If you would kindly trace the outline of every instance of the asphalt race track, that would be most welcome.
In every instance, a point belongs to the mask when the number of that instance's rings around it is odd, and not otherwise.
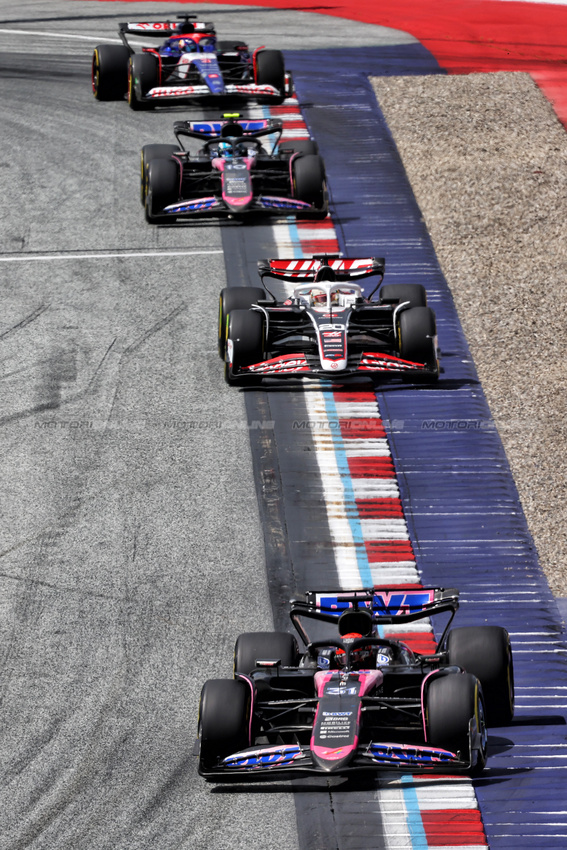
[[[186,109],[135,115],[123,103],[97,104],[90,91],[90,58],[93,45],[116,34],[116,23],[132,15],[132,4],[28,3],[3,6],[0,27],[0,72],[3,82],[2,158],[4,194],[0,256],[3,295],[0,328],[2,371],[0,600],[2,725],[0,845],[4,848],[245,848],[297,847],[295,808],[288,786],[245,794],[213,790],[197,777],[194,750],[199,692],[204,678],[230,675],[234,638],[242,631],[272,627],[244,398],[224,385],[216,351],[217,290],[225,283],[220,227],[213,223],[150,229],[139,204],[138,157],[142,144],[170,139],[171,122]],[[218,30],[285,48],[290,28],[286,13],[223,8],[212,13]],[[304,48],[333,42],[337,22],[317,18],[316,36],[304,37]],[[373,42],[375,27],[352,26],[352,47]],[[150,16],[164,6],[145,2],[142,12]]]
[[[397,222],[376,214],[376,201],[390,177],[388,132],[371,167],[378,176],[366,189],[363,217],[353,206],[349,182],[358,176],[341,167],[340,159],[358,140],[337,131],[338,110],[355,106],[359,131],[373,151],[375,118],[355,77],[342,79],[341,100],[333,104],[325,62],[338,47],[362,79],[371,49],[379,45],[387,73],[398,74],[410,57],[413,73],[440,73],[436,60],[409,35],[352,21],[346,29],[322,15],[222,5],[74,2],[3,4],[0,25],[0,73],[3,81],[2,162],[4,182],[0,252],[3,297],[0,331],[2,366],[0,627],[2,631],[0,848],[57,848],[246,850],[339,850],[438,846],[413,831],[420,814],[399,827],[393,823],[407,804],[407,792],[382,778],[380,802],[375,789],[314,781],[241,787],[209,786],[197,776],[194,748],[199,693],[204,679],[230,676],[234,638],[242,631],[282,627],[286,596],[318,575],[331,576],[334,565],[312,438],[306,431],[289,446],[290,422],[311,416],[309,392],[240,392],[225,386],[216,349],[217,293],[222,286],[253,282],[255,259],[279,249],[271,226],[204,222],[157,228],[146,225],[139,201],[139,149],[145,142],[170,141],[174,118],[218,114],[180,107],[136,115],[123,103],[97,103],[90,92],[90,54],[96,42],[115,38],[117,21],[198,10],[200,18],[214,20],[219,33],[285,49],[301,74],[314,77],[314,95],[302,79],[304,114],[325,151],[341,248],[396,244]],[[506,824],[508,799],[517,794],[516,809],[528,798],[530,818],[548,792],[531,766],[547,746],[546,783],[563,774],[563,705],[552,705],[548,732],[528,732],[542,720],[526,715],[526,681],[520,675],[523,714],[511,741],[493,742],[494,766],[477,788],[488,834],[496,835],[495,847],[515,847],[523,823]],[[419,510],[420,477],[407,480],[404,459],[418,468],[405,434],[389,431],[404,474],[402,488],[417,540],[428,514]],[[403,391],[379,398],[391,421],[429,414],[427,393]],[[448,575],[421,551],[424,580],[453,581],[454,546],[447,536]],[[548,824],[554,803],[548,801],[540,828],[553,834],[546,847],[560,847],[562,824]],[[313,489],[297,490],[296,463],[302,475],[313,470]],[[475,380],[451,373],[463,360],[445,358],[445,379]],[[558,643],[553,618],[542,612],[551,647]],[[277,527],[284,509],[291,534],[284,542]],[[431,278],[436,309],[448,294]],[[555,649],[557,681],[563,681],[562,649]],[[277,572],[289,558],[294,575]],[[394,269],[402,269],[407,258],[393,256]],[[441,500],[453,497],[441,481]],[[440,323],[454,322],[450,309]],[[466,614],[476,616],[477,598]],[[525,573],[532,586],[531,559]]]

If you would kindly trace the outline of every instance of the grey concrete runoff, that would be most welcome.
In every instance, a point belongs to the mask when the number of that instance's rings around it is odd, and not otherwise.
[[[542,567],[556,596],[567,597],[567,383],[565,365],[567,358],[567,300],[565,296],[567,260],[567,135],[550,105],[529,75],[516,73],[374,79],[375,92],[398,147],[452,294],[495,422],[503,442]]]

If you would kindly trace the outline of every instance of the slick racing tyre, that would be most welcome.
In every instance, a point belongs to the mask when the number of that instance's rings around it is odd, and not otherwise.
[[[229,52],[233,52],[238,50],[242,50],[244,51],[248,49],[247,44],[241,40],[236,39],[232,40],[218,40],[216,49],[218,53]]]
[[[245,384],[259,381],[262,376],[252,374],[238,375],[239,370],[243,367],[258,363],[263,360],[264,352],[264,318],[262,314],[251,310],[236,309],[228,315],[226,336],[227,356],[225,363],[225,378],[228,384]],[[232,353],[232,364],[228,363],[230,349]]]
[[[435,315],[429,307],[417,306],[402,311],[398,316],[399,348],[401,358],[414,362],[426,364],[429,370],[436,372],[437,368],[436,352],[435,348],[436,328]],[[416,378],[413,373],[411,379]]]
[[[223,289],[220,294],[219,303],[218,349],[220,358],[225,360],[226,346],[226,336],[227,318],[230,313],[235,310],[248,310],[254,302],[266,299],[266,293],[261,287],[235,287]]]
[[[121,100],[127,92],[128,86],[128,64],[130,55],[127,47],[120,45],[99,45],[94,49],[92,61],[92,88],[95,98],[101,101]]]
[[[475,718],[479,741],[475,772],[481,772],[486,763],[487,739],[484,700],[480,684],[474,675],[457,673],[437,677],[432,680],[427,691],[426,700],[426,718],[427,742],[430,746],[442,748],[459,754],[462,760],[467,761],[469,757],[469,723],[471,718]]]
[[[146,221],[153,224],[166,223],[175,221],[175,215],[160,215],[165,207],[179,200],[179,169],[177,163],[171,159],[154,159],[148,164],[145,204]]]
[[[281,103],[285,98],[285,66],[283,54],[280,50],[265,49],[256,53],[254,61],[254,71],[255,83],[258,85],[270,85],[277,89],[281,95],[277,100],[274,98],[267,98],[266,101],[273,103]],[[258,102],[262,102],[260,98]]]
[[[225,757],[249,746],[250,687],[242,681],[216,679],[205,682],[201,694],[199,712],[199,734],[200,746],[199,769],[208,770]]]
[[[176,145],[168,144],[150,144],[143,147],[141,151],[141,202],[144,207],[147,193],[148,169],[149,164],[155,159],[169,159],[173,154],[181,152]]]
[[[508,632],[503,628],[495,626],[455,628],[449,633],[446,645],[449,664],[460,666],[480,680],[483,689],[486,705],[488,726],[497,726],[509,724],[513,718],[515,700],[513,658]]]
[[[280,632],[258,632],[241,634],[236,641],[234,655],[234,672],[249,675],[256,667],[257,659],[268,660],[280,659],[282,667],[297,667],[299,656],[297,641],[292,634]]]
[[[408,308],[415,307],[423,307],[427,306],[427,297],[425,288],[421,285],[417,284],[390,284],[381,286],[380,293],[380,304],[396,304],[409,302]]]
[[[149,109],[153,107],[152,103],[144,102],[143,99],[151,89],[159,85],[160,80],[158,58],[152,54],[143,53],[141,54],[135,54],[130,57],[128,68],[128,102],[130,107],[135,110]]]
[[[319,210],[325,210],[325,172],[322,158],[318,155],[309,154],[297,158],[292,162],[293,184],[293,195],[300,200],[312,204]]]
[[[317,143],[313,140],[309,139],[310,140],[295,140],[287,142],[281,142],[278,147],[278,154],[285,154],[298,153],[302,155],[313,155],[318,154],[319,151]]]

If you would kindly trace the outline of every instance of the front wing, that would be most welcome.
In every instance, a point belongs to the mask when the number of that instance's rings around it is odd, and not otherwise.
[[[252,202],[247,204],[240,209],[236,208],[230,208],[223,198],[215,195],[179,201],[164,208],[160,215],[187,216],[209,214],[262,213],[274,215],[286,215],[296,213],[307,213],[312,212],[319,213],[322,212],[310,204],[297,199],[276,196],[262,195],[255,197]]]
[[[336,375],[344,376],[365,373],[392,374],[405,375],[414,373],[424,377],[437,378],[437,372],[431,369],[425,364],[408,361],[391,354],[371,352],[365,352],[360,355],[350,356],[346,369],[323,369],[318,358],[310,357],[302,353],[281,355],[249,366],[243,367],[233,375],[252,375],[276,377],[294,375],[301,375],[332,378]]]
[[[199,763],[199,772],[203,777],[216,781],[255,781],[261,779],[281,779],[303,774],[331,775],[334,771],[326,770],[314,762],[308,745],[289,744],[264,747],[252,747],[226,757],[215,766],[209,768]],[[425,745],[409,745],[383,742],[371,743],[359,746],[351,761],[337,770],[337,775],[355,772],[388,770],[431,773],[466,773],[474,767],[472,757],[465,761],[450,751]]]
[[[223,91],[218,94],[213,94],[207,85],[188,85],[184,84],[174,85],[166,85],[155,87],[149,90],[145,96],[140,99],[144,102],[156,102],[179,99],[197,99],[205,97],[258,98],[271,98],[279,100],[282,96],[281,92],[272,85],[260,85],[253,83],[243,83],[241,84],[226,84]]]

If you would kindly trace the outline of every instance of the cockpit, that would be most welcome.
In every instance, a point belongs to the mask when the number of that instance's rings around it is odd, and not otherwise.
[[[358,300],[364,298],[360,286],[347,282],[335,282],[318,281],[297,287],[294,291],[294,297],[301,305],[324,311],[334,308],[344,309],[353,306]]]

